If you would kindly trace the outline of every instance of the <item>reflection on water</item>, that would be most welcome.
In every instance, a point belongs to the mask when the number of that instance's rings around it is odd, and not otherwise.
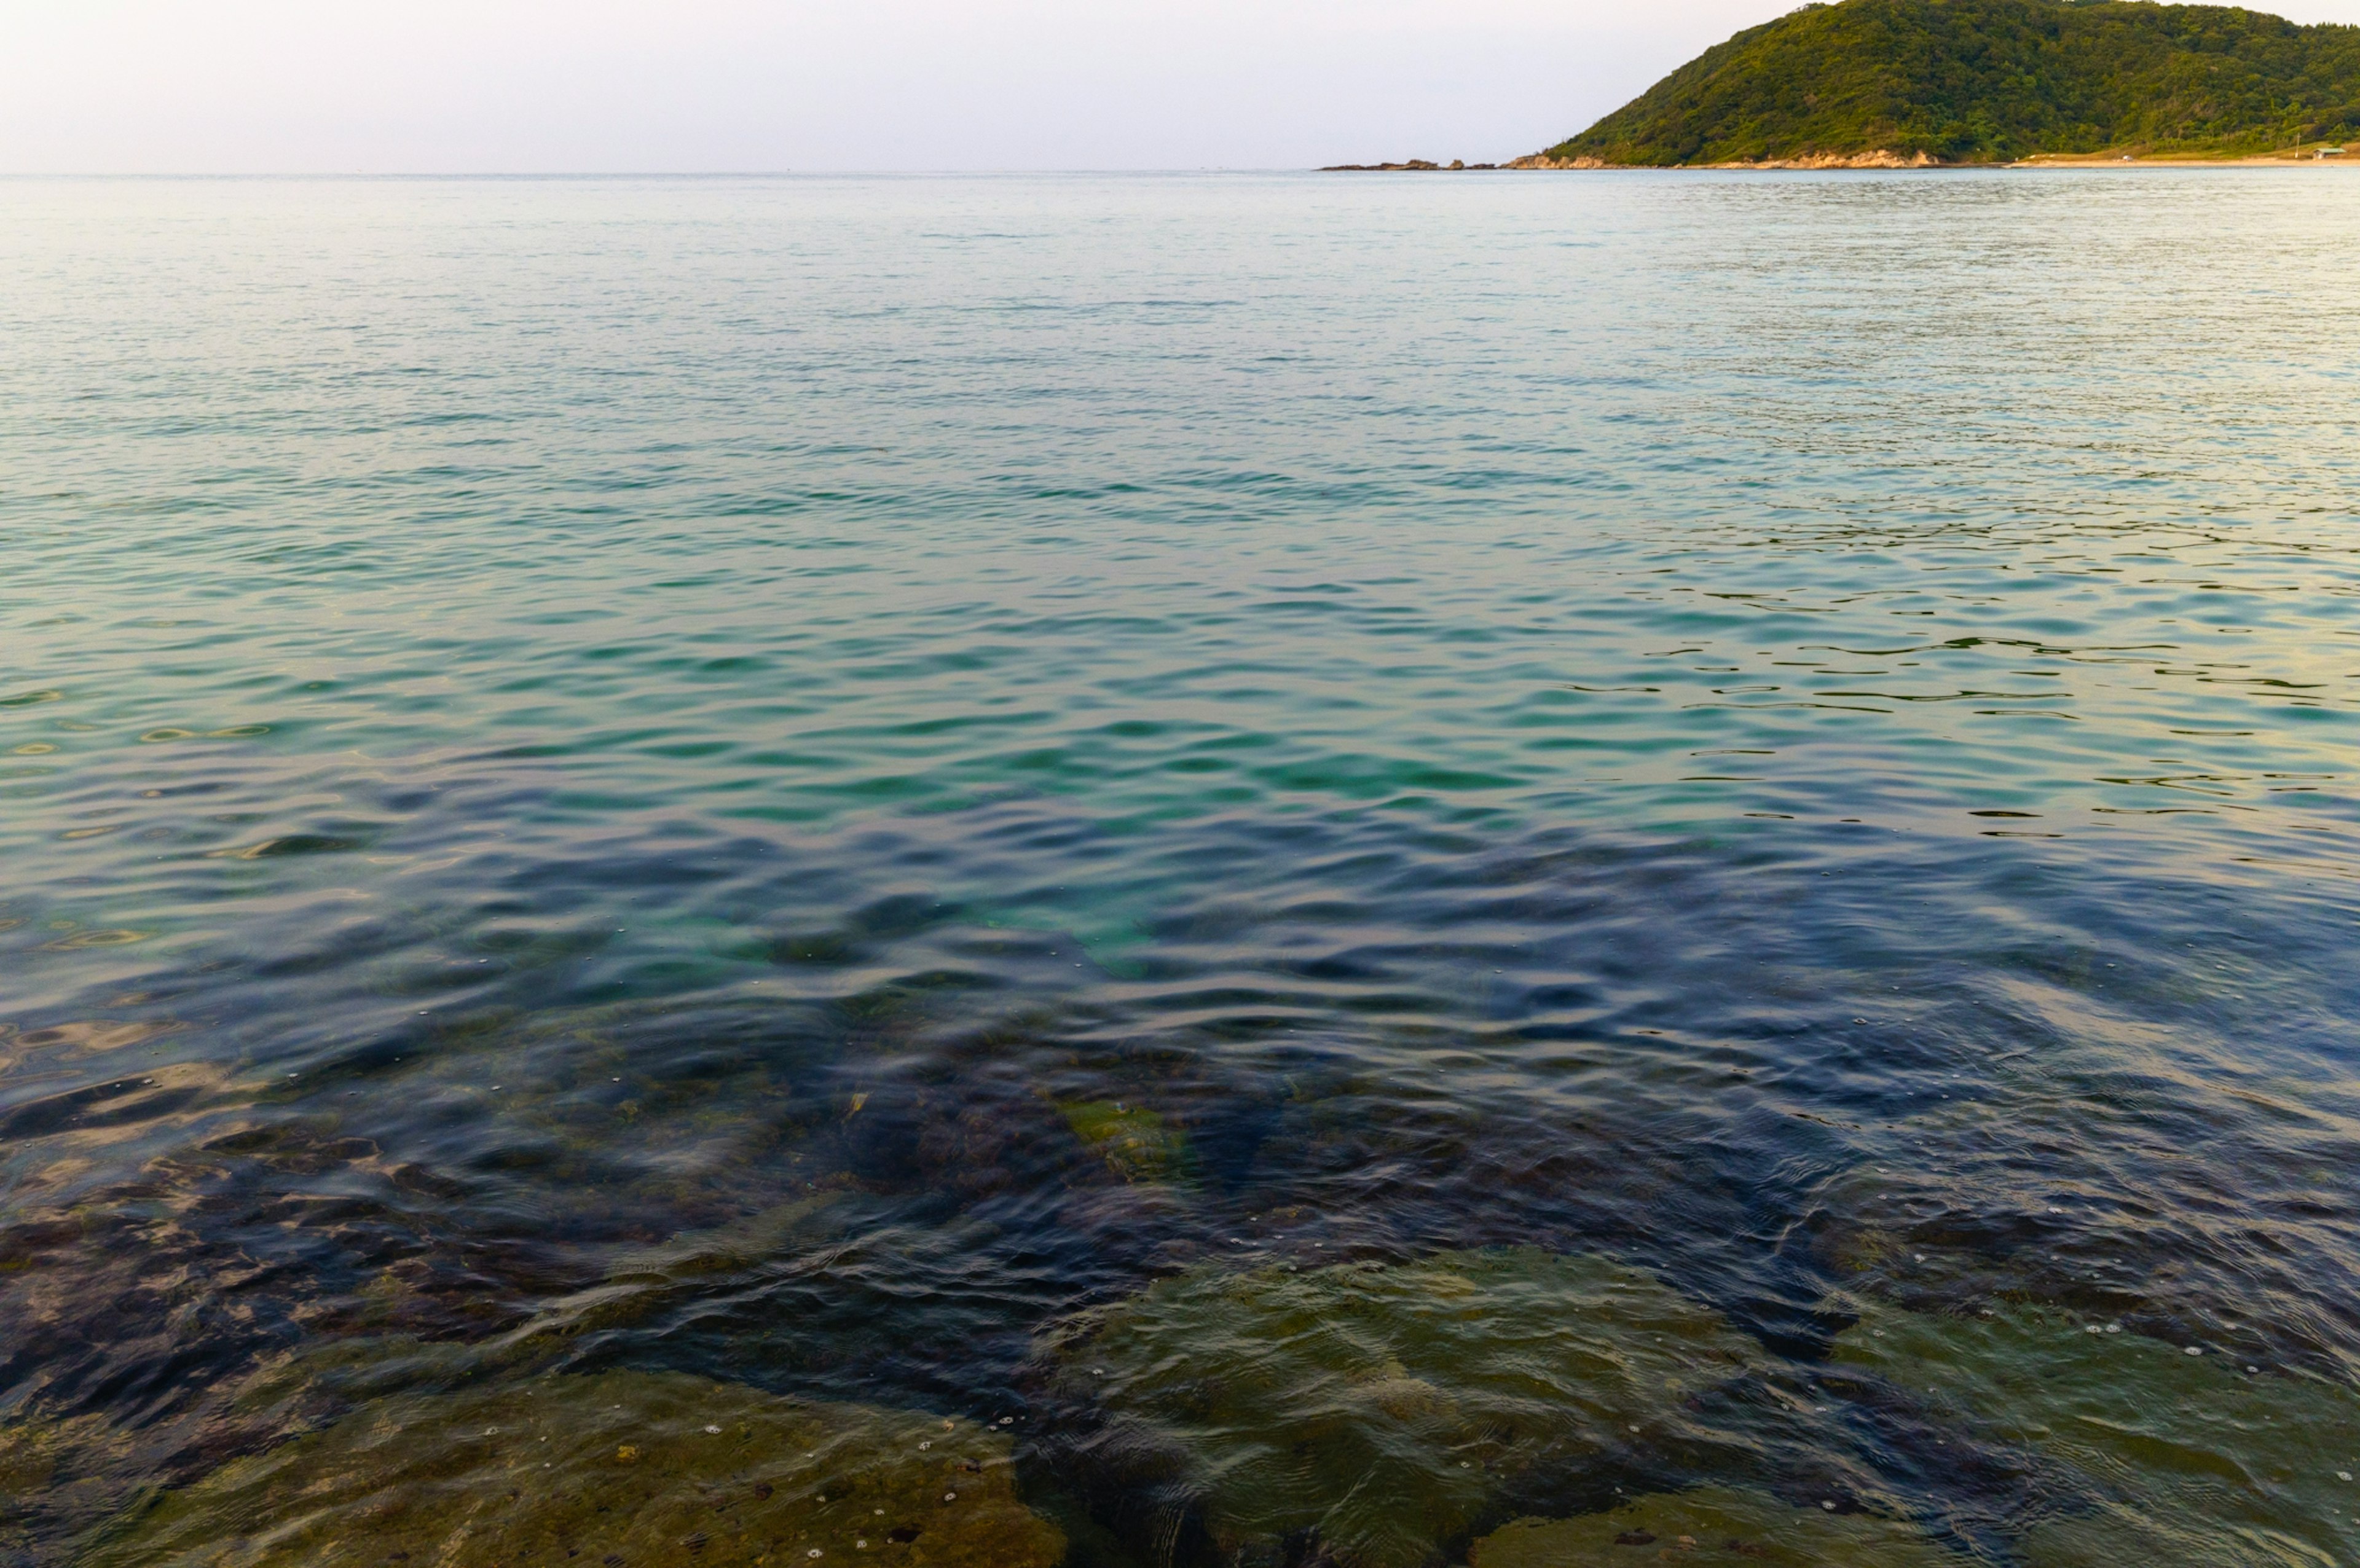
[[[2360,297],[2340,281],[2360,196],[2306,178],[1319,180],[16,183],[0,425],[12,450],[0,751],[0,1562],[330,1561],[366,1530],[448,1562],[967,1561],[1511,1567],[1695,1552],[1768,1562],[2308,1564],[2360,1559],[2360,1235],[2355,1235],[2354,478],[2342,357]]]

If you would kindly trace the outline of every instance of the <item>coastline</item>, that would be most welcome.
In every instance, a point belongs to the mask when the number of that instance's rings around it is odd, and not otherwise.
[[[1412,159],[1397,162],[1323,166],[1317,172],[1629,171],[1791,171],[1848,169],[1886,169],[1971,170],[1975,169],[2317,168],[2360,167],[2360,155],[2317,157],[2314,149],[2256,155],[2218,156],[2195,153],[2104,152],[2041,154],[2006,162],[1946,163],[1922,152],[1907,156],[1886,149],[1853,154],[1807,154],[1788,158],[1670,165],[1612,164],[1594,157],[1556,158],[1538,152],[1499,163]]]
[[[2360,165],[2360,160],[2348,155],[2321,158],[2307,151],[2278,154],[2221,156],[2166,154],[2038,154],[1997,167],[2015,169],[2070,168],[2314,168],[2328,169]]]

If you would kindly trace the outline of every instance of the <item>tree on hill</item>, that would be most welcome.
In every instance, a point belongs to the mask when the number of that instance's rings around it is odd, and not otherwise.
[[[2251,153],[2360,135],[2360,27],[2297,25],[2280,17],[2234,7],[2048,0],[1843,0],[1804,8],[1735,36],[1684,65],[1633,101],[1546,154],[1643,167],[1761,160],[1887,151],[1951,162],[1983,162],[2133,146],[2158,152]]]

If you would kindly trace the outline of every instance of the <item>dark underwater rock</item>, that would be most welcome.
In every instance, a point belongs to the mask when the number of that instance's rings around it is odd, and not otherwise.
[[[1576,1465],[1688,1435],[1687,1396],[1742,1372],[1759,1354],[1753,1341],[1650,1276],[1603,1258],[1505,1249],[1439,1256],[1399,1267],[1351,1264],[1298,1272],[1285,1266],[1235,1271],[1203,1266],[1059,1326],[1042,1344],[1060,1395],[1098,1404],[1108,1419],[1081,1460],[1163,1485],[1167,1529],[1185,1512],[1224,1562],[1323,1561],[1346,1568],[1415,1568],[1471,1528],[1503,1485],[1541,1465]]]
[[[325,1429],[221,1467],[196,1483],[165,1494],[105,1530],[80,1559],[89,1568],[262,1568],[395,1563],[482,1568],[532,1563],[798,1565],[859,1559],[900,1568],[1052,1568],[1064,1557],[1064,1537],[1016,1497],[1007,1439],[971,1423],[870,1406],[803,1402],[681,1375],[620,1372],[492,1380],[457,1393],[399,1395],[366,1403]]]
[[[2018,1520],[2018,1556],[2033,1568],[2093,1568],[2124,1563],[2204,1563],[2210,1568],[2277,1568],[2283,1563],[2347,1562],[2360,1553],[2360,1392],[2348,1384],[2253,1363],[2205,1344],[2177,1345],[2125,1329],[2122,1323],[2049,1308],[2005,1304],[1963,1316],[1916,1313],[1862,1300],[1859,1323],[1837,1343],[1838,1366],[1874,1374],[1921,1397],[1928,1410],[2049,1456],[2081,1483],[2079,1495]]]
[[[1685,1492],[1635,1497],[1606,1512],[1563,1519],[1520,1519],[1478,1540],[1469,1549],[1470,1568],[1590,1568],[1664,1560],[1780,1568],[1964,1568],[1968,1561],[1944,1549],[1913,1525],[1862,1514],[1798,1508],[1760,1494],[1710,1486]]]

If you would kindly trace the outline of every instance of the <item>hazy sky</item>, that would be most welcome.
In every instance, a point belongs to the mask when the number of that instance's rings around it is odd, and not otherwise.
[[[1784,0],[882,0],[818,5],[814,0],[0,0],[0,171],[451,171],[1280,167],[1416,156],[1491,161],[1532,150],[1577,130],[1709,43],[1788,8]],[[2360,21],[2360,0],[2305,0],[2281,8],[2302,20]]]

